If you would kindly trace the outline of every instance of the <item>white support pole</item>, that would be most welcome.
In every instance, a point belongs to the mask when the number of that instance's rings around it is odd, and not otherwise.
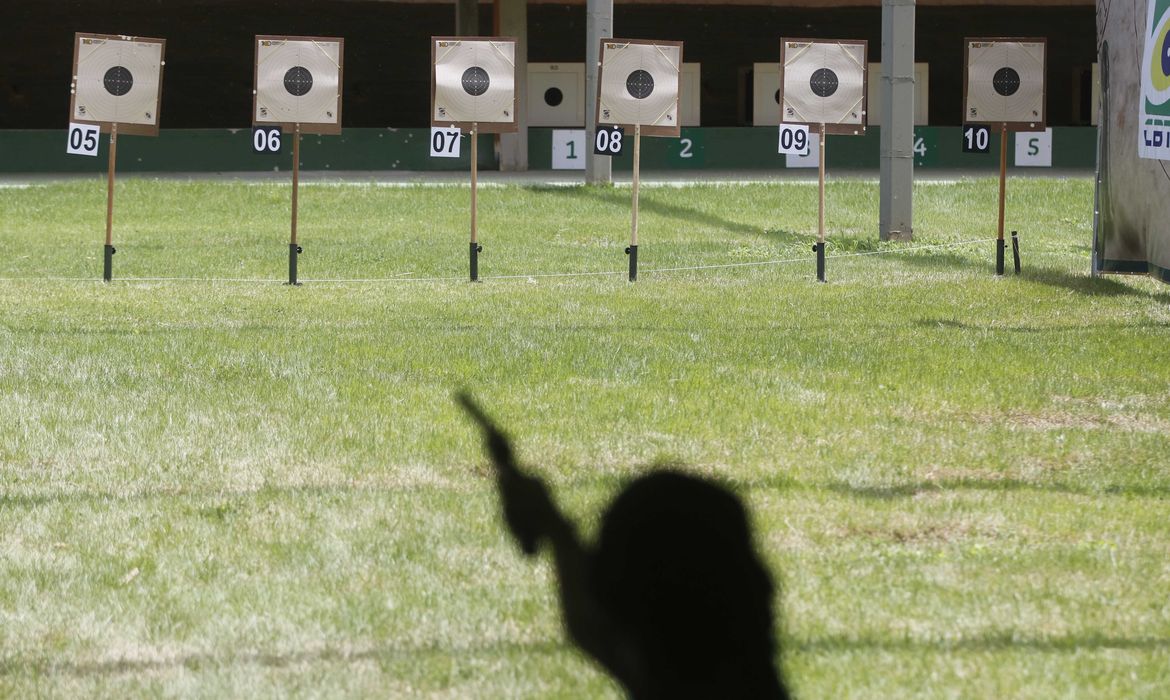
[[[915,85],[914,81],[915,23],[915,0],[882,0],[882,49],[880,153],[880,199],[879,232],[881,240],[911,240],[913,235],[912,214]]]

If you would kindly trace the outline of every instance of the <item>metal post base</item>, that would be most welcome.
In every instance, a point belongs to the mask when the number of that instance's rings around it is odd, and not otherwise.
[[[816,254],[816,260],[817,280],[820,282],[825,282],[825,246],[824,242],[818,242],[813,246],[813,250]]]
[[[299,254],[303,252],[302,247],[296,244],[289,243],[289,280],[287,284],[293,286],[299,286],[297,271],[297,263]]]
[[[113,256],[116,252],[116,249],[113,245],[105,244],[104,250],[103,280],[109,283],[112,279],[112,262]]]
[[[626,248],[625,252],[629,257],[629,281],[634,282],[637,278],[637,257],[638,245],[633,245]]]
[[[482,250],[482,245],[472,241],[470,244],[470,281],[474,282],[478,281],[478,255]]]
[[[1014,270],[1016,275],[1019,275],[1021,271],[1021,265],[1018,232],[1013,230],[1011,233],[1014,264]]]
[[[1005,240],[1001,239],[997,239],[996,258],[996,276],[1003,276],[1004,274]]]

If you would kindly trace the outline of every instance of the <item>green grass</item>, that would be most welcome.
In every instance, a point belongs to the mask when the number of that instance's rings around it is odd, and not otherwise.
[[[1009,227],[1022,231],[1024,275],[994,278],[992,243],[911,249],[994,237],[995,180],[917,185],[914,244],[877,243],[877,184],[834,180],[829,187],[830,255],[882,252],[829,259],[829,285],[813,281],[816,186],[801,184],[643,189],[639,282],[625,282],[629,189],[488,187],[481,191],[481,275],[519,277],[467,284],[467,188],[304,187],[300,289],[286,287],[288,187],[133,180],[119,182],[114,284],[99,283],[105,190],[98,179],[0,191],[0,696],[245,696],[618,697],[618,689],[563,640],[548,563],[523,559],[500,526],[495,495],[476,434],[449,398],[468,386],[518,439],[521,454],[589,533],[621,483],[656,464],[673,463],[731,484],[750,505],[759,548],[781,585],[783,666],[800,698],[1158,698],[1170,695],[1170,401],[1170,289],[1144,278],[1088,278],[1092,182],[1014,179],[1009,185]],[[656,269],[791,259],[798,263],[654,273]],[[617,272],[598,276],[532,277],[566,272]],[[142,280],[163,277],[269,281]]]

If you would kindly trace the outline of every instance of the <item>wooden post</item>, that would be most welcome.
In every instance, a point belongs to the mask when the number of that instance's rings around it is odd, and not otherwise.
[[[818,243],[823,244],[825,240],[825,154],[826,142],[825,124],[821,123],[819,130],[819,152],[818,175],[819,194],[818,221]]]
[[[115,181],[117,137],[117,122],[111,124],[109,143],[107,189],[107,206],[106,229],[103,257],[103,280],[107,282],[112,281],[112,258],[115,249],[112,244],[112,233]]]
[[[817,280],[821,282],[825,282],[825,165],[826,143],[826,126],[822,122],[819,127],[819,151],[818,174],[818,229],[816,249]]]
[[[292,286],[298,286],[297,261],[302,248],[298,245],[297,226],[298,220],[299,167],[301,134],[299,123],[294,125],[293,142],[293,160],[292,183],[291,212],[291,225],[289,251],[289,279],[288,284]]]
[[[470,280],[474,282],[478,281],[478,253],[482,250],[478,242],[478,224],[477,217],[478,213],[477,198],[478,176],[478,123],[472,123],[470,134],[470,165],[471,179],[470,218]]]
[[[632,201],[631,245],[625,250],[629,256],[629,278],[631,282],[636,281],[637,274],[638,224],[640,170],[640,124],[635,124],[634,137],[633,164]]]
[[[1004,275],[1004,263],[1005,241],[1004,237],[1005,217],[1005,201],[1007,158],[1007,139],[1008,135],[1007,124],[1001,126],[999,196],[998,223],[996,249],[996,274],[1000,276]]]

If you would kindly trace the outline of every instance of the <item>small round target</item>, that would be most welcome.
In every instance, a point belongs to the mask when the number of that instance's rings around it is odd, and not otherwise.
[[[490,86],[490,78],[488,73],[482,68],[478,66],[472,66],[463,72],[461,81],[464,91],[470,95],[475,96],[480,96],[486,93]]]
[[[563,102],[564,96],[562,91],[556,87],[549,87],[544,94],[544,100],[546,104],[551,107],[559,106]]]
[[[626,81],[626,88],[628,93],[633,97],[637,99],[645,99],[651,95],[654,89],[654,80],[650,73],[644,70],[638,69],[629,74]]]
[[[993,77],[992,83],[995,90],[999,95],[1006,97],[1013,95],[1019,90],[1021,83],[1020,75],[1015,69],[1006,66],[997,70]]]
[[[130,92],[133,86],[134,81],[131,73],[128,69],[120,65],[116,65],[108,69],[105,73],[103,79],[103,83],[106,91],[115,96],[123,96]]]
[[[299,97],[306,95],[311,89],[313,85],[313,78],[311,72],[306,68],[302,66],[292,66],[284,75],[283,82],[285,89],[294,96]]]
[[[828,68],[820,68],[813,72],[809,82],[811,91],[819,97],[824,98],[832,96],[837,90],[839,86],[839,79],[835,72]]]

